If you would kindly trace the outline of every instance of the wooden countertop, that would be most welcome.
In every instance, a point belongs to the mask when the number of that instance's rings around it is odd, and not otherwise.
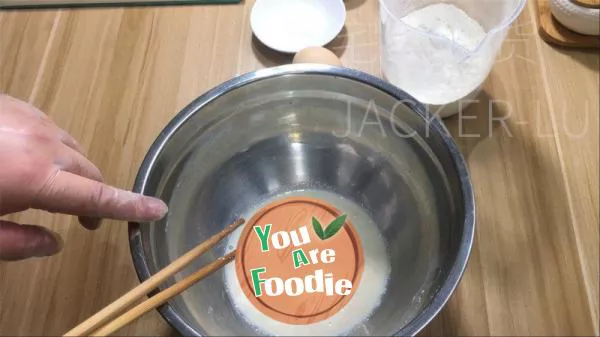
[[[466,274],[449,304],[423,334],[471,335],[598,335],[599,191],[599,54],[556,49],[541,41],[536,32],[534,3],[530,1],[507,39],[479,102],[467,110],[461,119],[455,117],[446,121],[467,159],[474,184],[477,206],[476,241]],[[252,1],[246,0],[243,4],[218,6],[129,8],[0,12],[0,91],[36,104],[79,140],[111,184],[130,189],[145,152],[166,123],[196,96],[237,74],[291,61],[255,43],[248,23]],[[9,219],[48,226],[62,234],[66,244],[63,253],[50,259],[0,264],[0,335],[59,335],[138,284],[129,253],[125,223],[109,222],[94,234],[81,229],[74,218],[37,212],[27,212]],[[346,65],[379,75],[379,35],[378,2],[373,0],[350,0],[346,30],[332,45]],[[155,311],[120,332],[124,335],[169,335],[173,333]],[[475,137],[457,137],[461,132]]]

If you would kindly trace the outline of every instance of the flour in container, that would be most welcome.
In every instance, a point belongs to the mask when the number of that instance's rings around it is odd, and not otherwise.
[[[461,9],[451,4],[438,3],[414,11],[400,19],[400,23],[388,22],[383,29],[393,30],[385,35],[390,36],[383,58],[386,65],[385,75],[388,80],[423,103],[431,105],[456,105],[459,100],[464,99],[476,91],[485,80],[492,66],[494,59],[494,49],[491,45],[480,48],[481,42],[486,38],[486,33],[482,26]]]

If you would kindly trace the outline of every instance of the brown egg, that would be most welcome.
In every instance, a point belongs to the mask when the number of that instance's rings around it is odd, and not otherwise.
[[[342,62],[334,53],[329,50],[325,48],[319,47],[310,47],[302,50],[297,53],[293,59],[293,63],[312,63],[329,65],[336,66],[342,66]]]

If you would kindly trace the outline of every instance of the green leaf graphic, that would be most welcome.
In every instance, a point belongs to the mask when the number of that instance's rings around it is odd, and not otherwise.
[[[313,228],[317,236],[322,240],[326,239],[324,237],[325,234],[319,221],[314,217],[313,216],[312,221]]]
[[[348,216],[344,214],[333,221],[326,227],[324,235],[324,239],[328,239],[332,237],[337,234],[344,225],[347,217]]]

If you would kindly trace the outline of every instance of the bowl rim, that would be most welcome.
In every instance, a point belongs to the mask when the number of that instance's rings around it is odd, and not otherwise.
[[[338,77],[355,81],[371,86],[405,103],[410,102],[409,108],[425,120],[441,139],[449,153],[458,174],[464,211],[463,232],[456,257],[442,286],[433,297],[429,304],[411,321],[397,332],[393,336],[415,336],[434,319],[452,296],[462,277],[468,263],[473,243],[475,227],[475,203],[472,185],[466,162],[457,145],[440,118],[432,114],[412,96],[382,79],[355,69],[325,65],[309,64],[292,64],[258,70],[235,77],[217,86],[198,97],[180,111],[159,134],[147,153],[138,171],[132,192],[144,194],[150,174],[160,153],[178,129],[205,106],[227,93],[233,90],[255,82],[291,74],[302,75],[321,75]],[[142,241],[140,223],[130,222],[128,227],[130,250],[138,279],[142,282],[151,277]],[[196,329],[192,328],[168,301],[157,310],[165,320],[183,336],[202,336]]]

